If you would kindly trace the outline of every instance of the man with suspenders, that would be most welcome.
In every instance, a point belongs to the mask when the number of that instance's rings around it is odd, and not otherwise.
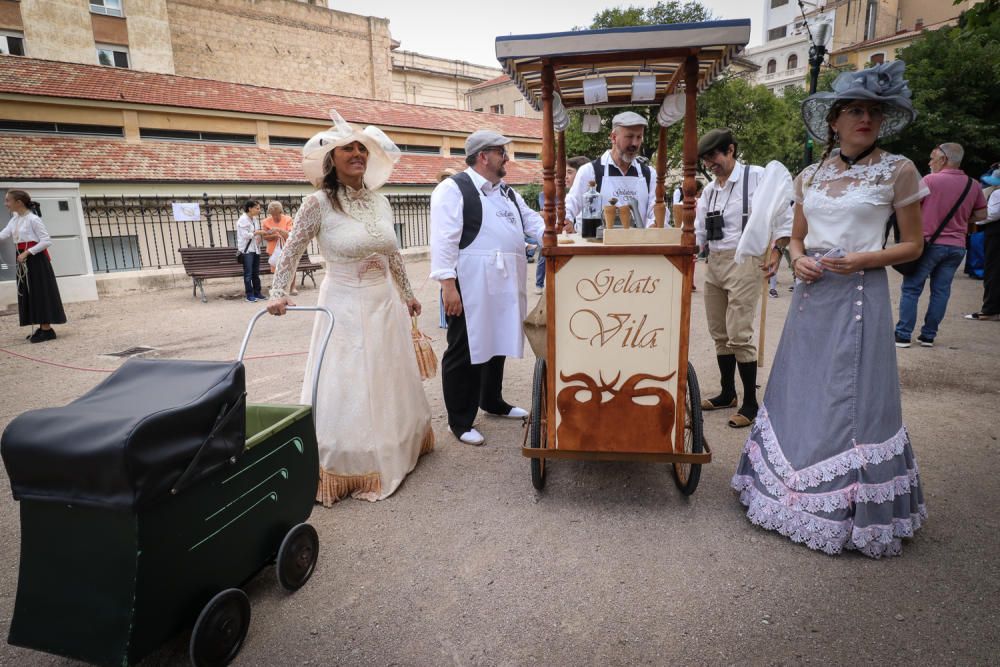
[[[566,225],[572,227],[583,207],[583,196],[589,188],[589,181],[596,181],[596,189],[601,195],[602,205],[607,205],[611,197],[617,198],[619,207],[623,205],[626,195],[635,198],[644,219],[635,221],[636,226],[650,226],[654,220],[653,209],[655,198],[653,189],[656,177],[655,170],[648,165],[637,160],[642,143],[644,131],[648,124],[647,120],[635,112],[622,112],[612,119],[611,148],[598,158],[580,167],[565,200]]]
[[[729,427],[740,428],[751,425],[758,410],[756,395],[756,349],[752,342],[754,317],[759,299],[762,276],[759,262],[749,260],[737,265],[734,255],[752,209],[756,187],[765,171],[762,167],[741,164],[736,158],[737,147],[729,128],[711,130],[698,141],[698,154],[705,167],[714,177],[697,201],[695,226],[696,242],[700,248],[707,241],[709,248],[704,300],[709,332],[714,340],[721,377],[721,394],[702,401],[703,411],[737,407],[735,376],[737,369],[743,386],[743,401],[737,412],[729,420]],[[788,208],[784,218],[773,225],[778,229],[791,229],[792,208]],[[776,240],[777,245],[787,244],[788,238]]]
[[[526,277],[525,234],[541,240],[545,225],[541,216],[526,205],[522,197],[503,182],[508,155],[505,148],[512,140],[490,130],[477,130],[465,142],[467,170],[441,181],[431,196],[431,279],[440,281],[447,323],[448,345],[442,359],[442,385],[450,429],[463,444],[482,445],[485,439],[473,426],[479,408],[499,417],[524,418],[528,411],[505,402],[502,397],[503,368],[506,356],[523,357],[524,340],[522,323],[526,315]]]

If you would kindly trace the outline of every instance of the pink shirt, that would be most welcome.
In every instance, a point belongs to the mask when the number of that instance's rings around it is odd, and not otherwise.
[[[968,177],[962,170],[946,168],[937,173],[928,174],[922,180],[931,192],[922,202],[923,231],[925,240],[929,240],[940,225],[944,217],[952,208],[965,188]],[[968,221],[973,211],[985,209],[987,205],[983,193],[981,185],[973,179],[972,185],[951,221],[947,224],[935,242],[937,244],[964,248]]]

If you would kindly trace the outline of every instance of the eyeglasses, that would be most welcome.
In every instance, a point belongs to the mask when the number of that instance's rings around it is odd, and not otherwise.
[[[504,147],[491,147],[484,150],[487,151],[495,151],[503,158],[508,158],[508,153]]]
[[[940,153],[937,157],[935,157],[932,150],[931,158],[932,160],[937,159],[942,159],[948,162],[949,158],[947,152],[939,145],[934,148]]]
[[[842,109],[841,114],[846,115],[853,120],[861,120],[866,113],[873,120],[877,120],[883,118],[884,114],[882,107],[878,106],[873,106],[869,107],[857,105],[852,105]]]

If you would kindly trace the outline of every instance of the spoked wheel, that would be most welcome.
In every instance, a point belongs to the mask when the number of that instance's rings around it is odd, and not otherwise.
[[[695,371],[692,365],[688,362],[687,379],[687,390],[685,398],[685,421],[683,449],[684,453],[702,453],[704,449],[703,424],[700,390]],[[673,471],[675,482],[683,494],[690,495],[695,491],[700,480],[701,464],[680,463],[674,462]]]
[[[229,664],[236,656],[240,650],[247,634],[251,612],[249,599],[241,589],[231,588],[218,593],[204,608],[196,621],[189,645],[189,657],[193,667],[221,667]]]
[[[296,591],[306,583],[313,573],[318,558],[319,542],[316,530],[310,525],[306,523],[301,523],[292,528],[285,537],[279,549],[276,564],[276,569],[279,582],[287,591]]]
[[[529,426],[530,448],[545,448],[547,444],[547,414],[546,363],[544,359],[536,359],[532,389],[532,402]],[[530,458],[532,484],[535,489],[542,490],[545,484],[546,468],[546,461],[542,458]]]

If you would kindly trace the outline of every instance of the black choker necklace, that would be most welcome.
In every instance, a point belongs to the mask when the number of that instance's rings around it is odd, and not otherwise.
[[[874,151],[877,146],[875,143],[855,157],[846,156],[842,151],[838,154],[841,160],[850,167],[854,166],[855,164],[869,155]]]

